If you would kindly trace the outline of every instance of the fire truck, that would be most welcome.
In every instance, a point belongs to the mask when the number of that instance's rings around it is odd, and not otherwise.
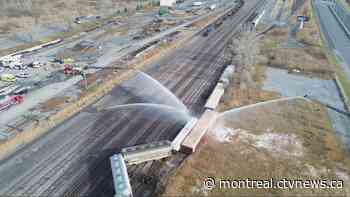
[[[82,74],[83,70],[83,68],[79,66],[72,65],[68,65],[68,64],[64,66],[64,74],[69,75],[77,75]]]
[[[23,102],[23,97],[19,95],[15,95],[11,96],[6,96],[2,98],[0,98],[0,111],[6,110],[10,108],[11,106],[19,104]]]

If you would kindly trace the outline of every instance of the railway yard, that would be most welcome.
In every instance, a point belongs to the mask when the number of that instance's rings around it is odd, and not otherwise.
[[[241,33],[242,29],[249,28],[259,30],[264,40],[264,47],[269,48],[268,52],[294,49],[298,47],[293,45],[300,23],[292,22],[291,18],[310,7],[304,7],[307,1],[299,0],[205,0],[204,6],[200,1],[186,0],[179,2],[164,15],[158,7],[124,16],[118,15],[101,22],[101,26],[71,36],[54,40],[39,47],[2,57],[3,62],[9,57],[21,58],[28,68],[23,69],[6,65],[0,73],[8,73],[0,81],[1,98],[12,99],[0,109],[0,196],[114,196],[116,192],[114,176],[111,169],[111,157],[128,147],[166,141],[166,143],[174,141],[191,120],[201,117],[208,112],[207,103],[218,87],[223,84],[222,77],[227,69],[232,69],[233,82],[241,80],[243,67],[234,65],[227,55],[228,48]],[[299,70],[289,65],[279,66],[275,57],[266,64],[264,79],[260,91],[272,92],[281,97],[302,98],[308,96],[319,104],[327,105],[334,108],[322,110],[322,115],[332,120],[326,128],[334,128],[346,138],[346,142],[350,141],[346,133],[349,125],[347,108],[336,81],[331,80],[334,71],[325,65],[327,77],[319,78],[316,71],[306,72],[309,68],[301,63]],[[133,196],[162,196],[167,184],[174,172],[192,156],[180,152],[172,151],[172,156],[166,159],[145,162],[140,164],[126,166],[132,189]],[[216,93],[224,95],[224,91],[232,91],[233,98],[239,100],[234,105],[232,100],[223,101],[227,96],[215,101],[225,106],[240,107],[255,100],[248,94],[246,101],[239,87],[237,91],[229,89],[242,85],[239,83]],[[260,20],[267,24],[262,29],[258,24]],[[0,54],[5,54],[6,49],[0,49]],[[283,28],[290,32],[285,34]],[[279,44],[284,47],[273,47]],[[12,80],[10,74],[17,79]]]
[[[111,106],[134,103],[146,103],[150,101],[136,95],[127,89],[128,85],[138,80],[136,76],[118,86],[96,102],[62,123],[56,126],[44,135],[29,144],[1,162],[0,167],[1,180],[0,187],[0,193],[9,196],[44,196],[48,195],[63,196],[112,196],[114,192],[109,160],[110,156],[118,152],[124,147],[162,140],[172,140],[184,125],[184,121],[178,121],[161,113],[159,115],[151,109],[130,109],[104,112],[94,111],[94,108],[103,108]],[[227,17],[209,33],[209,36],[203,36],[203,31],[197,33],[184,44],[163,58],[151,63],[143,68],[145,72],[173,92],[186,105],[193,116],[199,115],[202,111],[202,107],[214,87],[226,64],[224,56],[224,48],[234,33],[263,5],[263,1],[248,1],[239,9],[235,9],[234,13]],[[144,178],[160,165],[165,165],[161,162],[152,162],[129,168],[132,185],[136,188],[135,195],[137,196],[147,191],[151,197],[156,187]],[[152,91],[152,87],[143,87],[145,92]],[[155,114],[150,118],[149,113]]]

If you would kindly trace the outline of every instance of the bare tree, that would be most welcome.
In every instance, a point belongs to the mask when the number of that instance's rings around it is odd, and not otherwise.
[[[259,38],[256,33],[255,29],[250,26],[243,26],[240,31],[238,35],[233,38],[228,50],[230,54],[232,64],[236,65],[240,69],[240,74],[241,82],[243,82],[250,86],[255,86],[252,77],[255,72],[255,67],[257,63],[257,58],[260,52],[259,42]]]

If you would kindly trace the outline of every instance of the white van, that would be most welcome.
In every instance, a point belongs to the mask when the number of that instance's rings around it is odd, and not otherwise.
[[[202,4],[204,3],[200,1],[196,1],[192,3],[192,6],[197,7],[204,5]]]

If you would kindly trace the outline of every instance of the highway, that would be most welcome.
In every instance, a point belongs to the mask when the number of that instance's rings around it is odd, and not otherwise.
[[[325,1],[314,0],[314,7],[316,12],[316,16],[318,17],[320,24],[321,30],[325,38],[329,48],[344,62],[341,64],[345,74],[347,75],[348,79],[350,79],[350,52],[349,54],[350,46],[350,37],[346,33],[332,13],[329,7],[329,3]]]
[[[11,157],[0,163],[0,195],[12,196],[113,196],[113,188],[109,157],[113,154],[118,152],[124,147],[161,140],[172,140],[183,126],[172,119],[148,109],[97,113],[90,110],[96,106],[106,107],[121,104],[143,102],[142,98],[131,95],[121,86],[115,88],[93,106],[90,106],[81,112],[55,128],[46,135],[28,145]],[[168,56],[146,67],[146,73],[158,80],[180,98],[194,115],[200,114],[206,99],[209,95],[224,68],[226,63],[223,56],[223,51],[226,45],[242,23],[243,23],[265,2],[260,0],[248,0],[240,10],[231,17],[227,18],[222,25],[218,27],[206,37],[198,34],[180,48],[173,52]]]

